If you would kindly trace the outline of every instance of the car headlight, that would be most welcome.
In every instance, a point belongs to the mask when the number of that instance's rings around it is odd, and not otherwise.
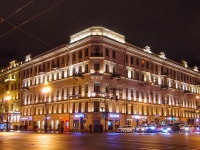
[[[150,129],[155,129],[155,127],[150,127]]]
[[[167,130],[171,130],[172,129],[168,127]]]

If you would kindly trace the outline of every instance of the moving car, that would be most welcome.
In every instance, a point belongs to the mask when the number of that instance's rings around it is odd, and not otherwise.
[[[187,133],[191,132],[194,132],[194,128],[195,130],[194,126],[190,125],[185,125],[184,128],[184,132],[189,132]]]
[[[150,125],[149,125],[145,131],[147,133],[155,133],[156,131],[156,125],[152,124]]]
[[[194,128],[194,132],[200,132],[200,126],[199,125],[195,125]]]
[[[173,129],[173,124],[169,124],[167,125],[166,125],[163,127],[161,132],[164,133],[172,133],[173,131],[172,127]]]
[[[117,129],[117,132],[125,133],[130,132],[134,132],[135,130],[135,128],[131,125],[125,125]]]
[[[140,132],[145,132],[146,128],[144,127],[146,126],[140,125],[136,127],[135,130],[135,131],[139,133]]]

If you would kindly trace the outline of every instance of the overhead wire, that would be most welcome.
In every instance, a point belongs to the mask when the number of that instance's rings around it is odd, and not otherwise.
[[[5,18],[6,19],[1,18],[0,23],[3,23],[4,22],[11,17],[22,10],[24,8],[30,4],[34,1],[36,0],[33,0],[29,1],[29,2],[25,4],[14,12]]]
[[[49,46],[50,47],[54,47],[48,43],[33,35],[22,29],[18,27],[17,29],[21,31],[35,39],[43,43],[44,44]],[[5,21],[5,22],[14,27],[16,26],[11,23],[7,21]]]
[[[15,30],[22,26],[26,24],[32,20],[36,18],[49,10],[53,8],[65,0],[62,0],[58,2],[52,6],[43,11],[29,19],[30,20],[27,20],[19,25],[18,26],[14,26],[14,28],[1,35],[0,37],[2,37],[8,34],[14,30]]]

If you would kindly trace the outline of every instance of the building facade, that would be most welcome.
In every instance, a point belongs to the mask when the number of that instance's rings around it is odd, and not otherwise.
[[[141,48],[126,42],[124,36],[103,27],[92,27],[71,36],[70,43],[61,46],[35,57],[27,56],[24,62],[20,65],[21,97],[21,117],[20,119],[21,125],[27,127],[28,130],[44,130],[46,124],[49,130],[59,130],[59,124],[64,125],[65,130],[75,131],[84,128],[89,131],[89,125],[91,124],[95,132],[99,124],[102,124],[104,129],[114,131],[120,126],[127,124],[135,126],[145,123],[157,123],[155,124],[168,123],[183,122],[191,124],[199,124],[199,120],[200,114],[199,110],[200,106],[200,75],[197,67],[189,68],[186,61],[178,63],[166,58],[163,52],[159,54],[152,53],[150,47]],[[45,90],[48,86],[49,90]]]
[[[6,68],[1,70],[0,77],[0,123],[4,123],[8,122],[9,124],[9,128],[12,129],[18,129],[18,128],[20,124],[20,86],[20,73],[19,69],[20,63],[18,63],[15,61],[11,61],[10,64],[10,66]]]

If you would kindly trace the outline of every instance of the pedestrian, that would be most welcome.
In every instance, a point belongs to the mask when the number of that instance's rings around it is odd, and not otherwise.
[[[81,122],[81,132],[83,135],[83,124]]]
[[[62,122],[61,124],[61,128],[60,126],[61,132],[62,135],[63,133],[64,128]]]
[[[92,125],[90,123],[89,128],[91,134],[92,132]]]
[[[100,133],[103,133],[103,125],[101,123],[100,128]]]

